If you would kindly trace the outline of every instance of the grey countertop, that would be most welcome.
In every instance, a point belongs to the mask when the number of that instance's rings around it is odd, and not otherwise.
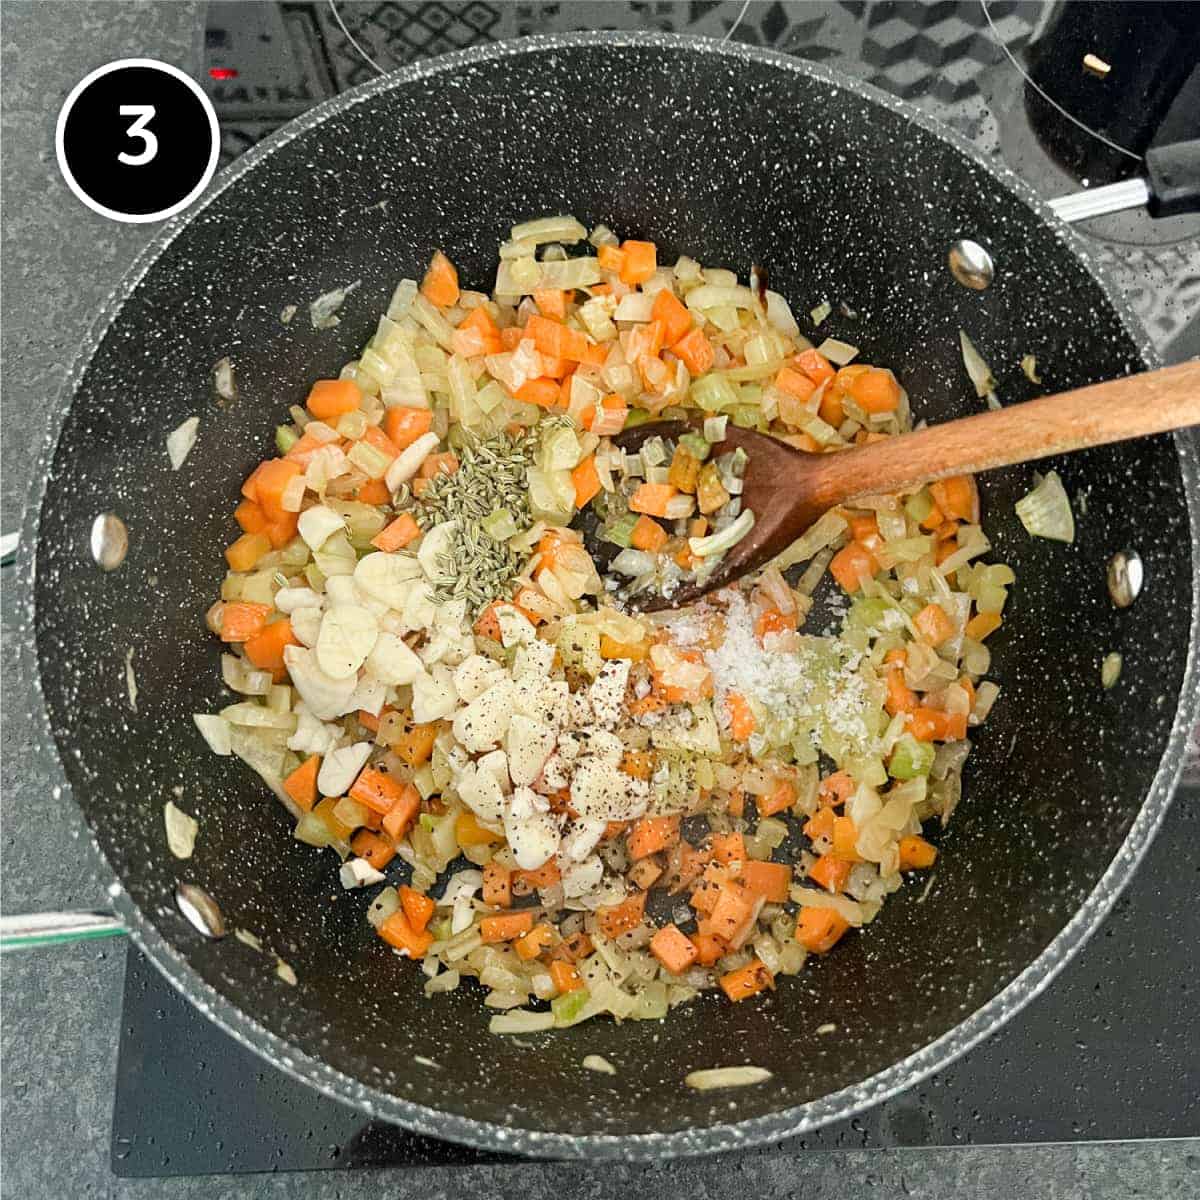
[[[1200,1193],[1200,1140],[927,1150],[835,1151],[591,1170],[534,1163],[510,1166],[418,1169],[384,1175],[377,1171],[118,1181],[109,1169],[109,1145],[124,957],[120,942],[96,942],[8,957],[3,962],[2,1196],[33,1200],[45,1197],[205,1197],[218,1198],[415,1196],[420,1197],[607,1195],[769,1196],[842,1197],[851,1181],[858,1191],[883,1197],[1184,1197]],[[3,143],[3,407],[0,419],[0,513],[4,530],[17,527],[50,402],[61,387],[82,330],[153,230],[117,225],[89,212],[71,196],[58,174],[52,147],[56,113],[69,88],[89,70],[110,59],[133,54],[162,58],[195,73],[201,59],[203,3],[67,3],[60,0],[5,0],[0,11]],[[87,848],[80,818],[68,801],[55,799],[58,764],[33,750],[29,714],[34,694],[14,675],[17,584],[9,577],[3,591],[2,785],[0,803],[3,907],[6,912],[102,905],[107,880]]]

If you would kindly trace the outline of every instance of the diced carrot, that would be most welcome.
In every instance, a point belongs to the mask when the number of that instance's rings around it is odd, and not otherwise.
[[[241,495],[246,499],[257,502],[257,483],[263,469],[264,463],[259,463],[254,470],[247,478],[244,482],[241,488]]]
[[[405,728],[391,743],[391,749],[410,766],[419,767],[430,759],[437,732],[437,724],[415,724],[408,722]]]
[[[561,320],[565,317],[568,293],[562,290],[554,289],[535,289],[532,294],[534,301],[542,315],[546,317]]]
[[[756,797],[756,803],[760,816],[767,817],[791,808],[796,802],[796,791],[794,783],[786,777],[781,777],[777,781],[770,792]]]
[[[666,517],[667,504],[677,493],[676,489],[668,484],[641,483],[635,491],[629,502],[629,506],[632,511],[658,517]]]
[[[621,765],[622,771],[634,778],[645,780],[649,780],[655,769],[655,757],[652,751],[646,750],[631,750],[625,752],[622,758]]]
[[[483,943],[489,944],[513,940],[529,932],[534,925],[534,916],[532,908],[487,916],[482,919],[479,926]]]
[[[406,546],[421,536],[421,529],[410,513],[403,513],[388,525],[372,539],[371,544],[381,551],[393,552]]]
[[[525,328],[526,336],[531,337],[538,351],[549,359],[559,359],[577,362],[588,362],[593,356],[593,346],[586,335],[559,322],[535,314],[529,320]]]
[[[829,565],[830,572],[845,592],[852,594],[860,590],[864,579],[872,578],[878,570],[878,564],[870,551],[857,543],[851,542],[834,556]]]
[[[255,486],[256,498],[269,524],[290,518],[295,519],[297,514],[287,512],[282,506],[283,495],[291,481],[301,474],[302,470],[298,463],[284,459],[271,459],[264,462],[257,476]]]
[[[806,907],[800,909],[796,930],[796,939],[812,953],[823,954],[830,950],[849,928],[849,923],[833,908]]]
[[[829,360],[814,349],[808,349],[801,352],[795,360],[800,370],[812,380],[814,384],[819,385],[827,380],[831,380],[835,377],[836,372]]]
[[[775,386],[788,395],[802,403],[808,400],[816,390],[817,385],[805,374],[788,366],[783,366],[776,375],[774,381]]]
[[[922,837],[915,835],[907,835],[900,838],[898,846],[900,870],[924,869],[933,865],[937,856],[937,849]]]
[[[305,404],[314,418],[323,421],[330,421],[360,408],[362,397],[362,391],[352,379],[324,379],[314,382]]]
[[[965,475],[948,478],[931,484],[930,491],[937,506],[947,517],[971,523],[977,523],[979,518],[979,501],[977,487],[973,476]]]
[[[955,626],[945,611],[938,603],[929,603],[913,619],[913,623],[923,640],[936,647],[955,634]]]
[[[848,520],[852,540],[864,545],[868,549],[873,550],[878,548],[880,536],[877,519],[873,513],[851,515]]]
[[[605,659],[629,659],[635,662],[645,661],[648,654],[648,646],[645,642],[634,644],[621,643],[603,634],[601,635],[600,656]]]
[[[715,833],[710,837],[711,857],[713,862],[723,865],[728,865],[735,862],[743,863],[748,859],[743,834],[735,831],[721,834]]]
[[[376,506],[387,505],[391,499],[391,495],[383,479],[372,479],[365,482],[358,487],[354,494],[354,499],[359,502]]]
[[[792,881],[792,867],[786,864],[766,861],[747,860],[742,867],[741,881],[748,890],[763,897],[767,903],[784,903],[788,898],[789,888]]]
[[[414,931],[421,932],[425,930],[436,909],[435,902],[422,892],[407,885],[402,885],[399,890],[401,908]]]
[[[977,641],[982,641],[999,628],[1002,623],[1002,619],[999,613],[991,612],[982,612],[977,614],[969,620],[965,628],[966,636]]]
[[[827,385],[822,395],[819,405],[818,416],[836,429],[845,421],[845,411],[843,401],[843,393],[834,385]]]
[[[422,958],[433,943],[433,936],[426,930],[414,930],[402,907],[391,914],[378,929],[379,936],[390,945],[404,955],[414,959]]]
[[[395,776],[383,771],[368,767],[362,770],[349,789],[348,796],[369,808],[384,815],[388,814],[397,803],[404,797],[406,789],[413,785],[400,782]]]
[[[894,666],[886,672],[886,680],[887,692],[885,700],[885,706],[889,714],[893,716],[900,712],[913,712],[918,706],[918,699],[915,692],[907,686],[904,680],[902,670],[898,667]]]
[[[283,651],[287,646],[300,644],[292,631],[290,619],[285,617],[265,626],[261,632],[244,643],[244,651],[247,659],[258,669],[278,672],[284,669]]]
[[[281,518],[273,522],[267,526],[266,533],[273,549],[280,549],[293,539],[296,535],[298,527],[298,514],[292,513],[287,513]]]
[[[921,528],[931,532],[937,529],[946,519],[940,508],[934,503],[924,519],[919,523]]]
[[[636,822],[628,836],[628,848],[631,860],[636,860],[673,846],[679,841],[680,820],[679,816],[644,817]]]
[[[705,868],[701,877],[696,883],[689,899],[689,903],[698,913],[711,914],[716,905],[722,890],[729,883],[729,871],[722,865],[710,862]]]
[[[671,344],[670,350],[683,362],[692,378],[698,378],[710,370],[715,360],[713,348],[701,328],[694,328],[679,340]]]
[[[351,837],[350,846],[354,854],[364,859],[375,869],[382,871],[396,855],[396,850],[390,839],[386,838],[366,828],[361,828]]]
[[[952,713],[946,712],[943,716],[943,724],[939,736],[940,740],[950,741],[961,740],[966,737],[967,729],[967,713]]]
[[[811,817],[806,821],[803,827],[803,832],[810,840],[815,842],[819,839],[832,839],[836,814],[831,807],[822,807]]]
[[[395,458],[399,452],[398,448],[387,436],[383,430],[376,426],[369,425],[364,432],[360,440],[379,451],[388,458]]]
[[[380,721],[379,717],[365,710],[359,709],[356,715],[356,718],[360,724],[369,731],[377,734],[380,726]]]
[[[848,880],[852,864],[831,854],[827,854],[817,860],[809,870],[808,876],[829,892],[838,892],[843,890]]]
[[[743,817],[745,809],[745,791],[740,787],[735,787],[731,789],[727,807],[728,814],[735,817]]]
[[[235,520],[244,533],[252,534],[264,532],[269,522],[261,507],[256,501],[244,499],[237,506],[234,513]]]
[[[709,919],[710,931],[721,937],[733,947],[739,946],[753,923],[759,905],[754,894],[740,884],[732,882],[721,889]]]
[[[583,981],[576,967],[571,963],[561,958],[550,963],[550,973],[552,981],[559,995],[570,993],[583,987]]]
[[[451,307],[457,304],[460,293],[457,270],[441,250],[437,250],[433,255],[421,286],[421,292],[430,303],[443,308]]]
[[[420,809],[420,794],[412,784],[405,784],[401,795],[383,816],[382,829],[396,842],[402,840],[416,819]]]
[[[720,938],[710,933],[699,931],[690,938],[697,952],[697,962],[702,966],[712,966],[728,953],[728,947]]]
[[[756,720],[751,704],[739,693],[729,690],[725,696],[725,703],[730,725],[730,735],[735,741],[744,742],[755,732]]]
[[[747,966],[727,973],[720,978],[719,983],[729,1000],[733,1002],[740,1002],[774,986],[774,976],[760,959],[755,958]]]
[[[556,940],[558,935],[553,927],[544,922],[537,925],[527,934],[515,941],[514,948],[519,958],[525,961],[530,961],[540,956]]]
[[[663,288],[656,295],[651,311],[651,319],[661,323],[663,342],[669,346],[681,340],[692,327],[693,319],[691,313],[669,288]]]
[[[764,641],[767,636],[791,631],[795,629],[795,620],[790,620],[776,609],[765,609],[758,617],[755,622],[755,634],[760,643]]]
[[[318,800],[317,777],[321,761],[321,755],[312,755],[286,777],[283,781],[284,790],[297,806],[305,812],[310,812]]]
[[[642,890],[631,895],[619,904],[597,908],[597,920],[600,931],[610,940],[614,940],[621,935],[638,927],[643,921],[647,893]]]
[[[863,861],[855,848],[858,836],[858,829],[853,819],[847,816],[837,816],[834,820],[831,834],[832,848],[832,855],[841,860],[851,863]]]
[[[621,245],[622,260],[619,273],[622,282],[634,286],[644,282],[652,277],[657,269],[656,254],[656,245],[651,242],[632,240],[626,240]]]
[[[901,391],[899,385],[890,371],[875,367],[871,367],[849,380],[848,393],[862,409],[869,414],[876,414],[896,411],[899,406]]]
[[[228,602],[223,605],[220,638],[225,643],[245,642],[261,633],[266,624],[266,619],[273,609],[268,605],[245,602]]]
[[[582,509],[601,492],[602,488],[596,465],[595,454],[585,458],[572,472],[572,480],[575,491],[575,505],[577,509]]]
[[[486,904],[508,909],[512,904],[512,871],[493,861],[486,864],[483,869],[483,899]]]
[[[645,515],[640,515],[631,532],[631,544],[634,549],[656,554],[666,546],[668,539],[668,534],[656,521]]]
[[[451,347],[453,352],[467,358],[501,353],[503,347],[499,329],[486,307],[480,306],[473,309],[455,329],[451,339]]]
[[[527,381],[519,387],[515,393],[515,398],[523,402],[546,408],[553,408],[559,403],[560,395],[560,390],[556,381],[550,378],[536,378]]]
[[[698,950],[689,938],[674,924],[669,924],[657,930],[649,945],[650,951],[667,970],[675,974],[681,974],[694,964],[698,956]]]
[[[384,430],[389,440],[398,450],[402,451],[431,430],[433,415],[432,410],[405,406],[395,406],[386,411],[383,424]]]
[[[625,257],[623,251],[616,246],[610,245],[605,245],[598,248],[597,254],[598,264],[602,270],[620,273],[623,267]]]
[[[251,571],[260,558],[271,551],[271,539],[264,533],[244,533],[224,551],[230,569],[241,572]]]
[[[513,600],[513,604],[534,626],[538,625],[544,620],[544,616],[538,610],[542,598],[538,592],[531,588],[524,587],[519,590]]]
[[[511,351],[516,349],[522,340],[525,340],[527,336],[524,328],[516,326],[509,326],[500,330],[501,345],[504,351]]]
[[[696,495],[701,466],[700,460],[691,453],[686,446],[681,445],[676,448],[670,465],[667,482],[679,491]]]
[[[535,890],[539,891],[552,887],[561,881],[561,871],[552,857],[542,867],[531,870],[514,870],[512,874],[512,887],[514,896],[528,896]]]
[[[456,838],[460,846],[477,845],[490,845],[503,840],[503,834],[491,830],[481,824],[474,813],[469,810],[465,810],[456,818]]]
[[[856,791],[857,785],[853,777],[847,771],[839,771],[830,775],[821,781],[819,788],[819,799],[822,804],[832,807],[838,807],[847,801]]]
[[[908,727],[908,731],[918,740],[927,742],[935,740],[943,730],[944,715],[938,710],[922,706],[918,706],[910,713]]]
[[[651,321],[633,326],[629,332],[625,352],[627,360],[638,365],[646,358],[657,358],[663,346],[663,324],[655,319]]]

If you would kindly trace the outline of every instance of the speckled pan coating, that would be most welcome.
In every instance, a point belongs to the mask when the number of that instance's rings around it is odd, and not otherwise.
[[[74,794],[117,877],[112,903],[165,974],[220,1026],[305,1082],[370,1113],[431,1134],[516,1153],[569,1158],[645,1158],[731,1149],[782,1137],[861,1110],[950,1062],[1042,990],[1107,911],[1158,827],[1180,767],[1185,730],[1195,715],[1198,573],[1188,532],[1199,524],[1195,449],[1170,437],[1086,454],[1055,464],[1086,509],[1075,548],[1027,540],[1011,513],[1032,472],[991,475],[983,491],[987,526],[1020,576],[994,656],[1004,695],[983,734],[927,900],[909,887],[871,928],[762,1002],[730,1009],[712,997],[660,1024],[592,1024],[563,1035],[492,1039],[477,994],[423,1001],[419,973],[389,954],[363,922],[364,896],[341,897],[329,859],[295,843],[276,803],[238,764],[208,755],[188,715],[224,703],[201,615],[220,580],[237,484],[262,454],[282,410],[363,343],[396,278],[418,272],[436,245],[448,251],[467,281],[488,287],[496,241],[513,220],[561,210],[740,271],[762,261],[800,313],[823,298],[846,300],[860,316],[831,320],[829,329],[898,369],[920,414],[939,420],[977,407],[962,376],[955,330],[965,326],[994,367],[1007,402],[1033,395],[1018,360],[1035,352],[1049,388],[1065,388],[1141,367],[1150,353],[1129,312],[1108,293],[1074,235],[1057,227],[1027,187],[922,115],[868,87],[782,55],[678,37],[581,34],[476,49],[407,69],[321,106],[236,163],[195,213],[171,225],[141,259],[84,346],[58,440],[46,447],[45,496],[27,517],[23,576],[36,590],[36,639],[49,723]],[[233,940],[202,942],[169,900],[182,877],[212,891],[232,927],[249,927],[296,968],[297,988],[276,979],[272,960]],[[960,235],[982,241],[997,259],[998,283],[982,295],[955,285],[944,266],[945,249]],[[133,544],[123,569],[104,577],[89,563],[87,526],[105,508],[128,519]],[[1131,546],[1143,553],[1150,582],[1134,608],[1118,613],[1105,598],[1104,565],[1111,551]],[[735,1093],[691,1093],[681,1083],[689,1069],[745,1062],[772,1066],[771,1083]],[[196,857],[184,866],[167,854],[160,812],[174,785],[202,825]],[[279,310],[361,278],[336,330],[314,334],[302,312],[285,329]],[[199,442],[181,473],[169,471],[164,435],[190,414],[201,413]],[[210,396],[210,367],[226,353],[234,359],[241,399],[220,410]],[[1120,688],[1101,692],[1098,664],[1114,648],[1126,657]],[[133,647],[140,711],[127,709],[122,664]],[[615,1078],[580,1069],[584,1054],[601,1053],[619,1067]]]

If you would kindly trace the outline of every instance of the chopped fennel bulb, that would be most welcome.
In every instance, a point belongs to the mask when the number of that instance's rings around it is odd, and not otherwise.
[[[690,551],[698,557],[705,558],[724,553],[743,539],[751,530],[756,522],[753,510],[745,509],[732,524],[720,532],[704,537],[693,537],[688,540]]]
[[[995,391],[996,382],[989,366],[964,330],[960,329],[959,336],[961,353],[965,368],[979,398],[985,398]]]
[[[1075,532],[1074,520],[1069,498],[1057,473],[1051,469],[1037,484],[1034,489],[1016,503],[1015,510],[1027,532],[1034,536],[1070,543],[1074,542]]]
[[[172,470],[179,470],[196,442],[199,423],[199,417],[194,416],[187,419],[167,436],[166,447]]]
[[[826,338],[816,350],[831,362],[839,366],[845,366],[856,358],[859,352],[858,348],[838,339],[832,338]]]

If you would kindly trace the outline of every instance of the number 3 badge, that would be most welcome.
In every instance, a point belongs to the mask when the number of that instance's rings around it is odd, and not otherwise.
[[[175,66],[152,59],[121,59],[92,71],[71,90],[59,114],[56,132],[56,154],[61,173],[74,195],[92,210],[111,219],[132,224],[161,221],[185,209],[205,190],[215,172],[219,151],[219,128],[213,105],[198,84]]]

